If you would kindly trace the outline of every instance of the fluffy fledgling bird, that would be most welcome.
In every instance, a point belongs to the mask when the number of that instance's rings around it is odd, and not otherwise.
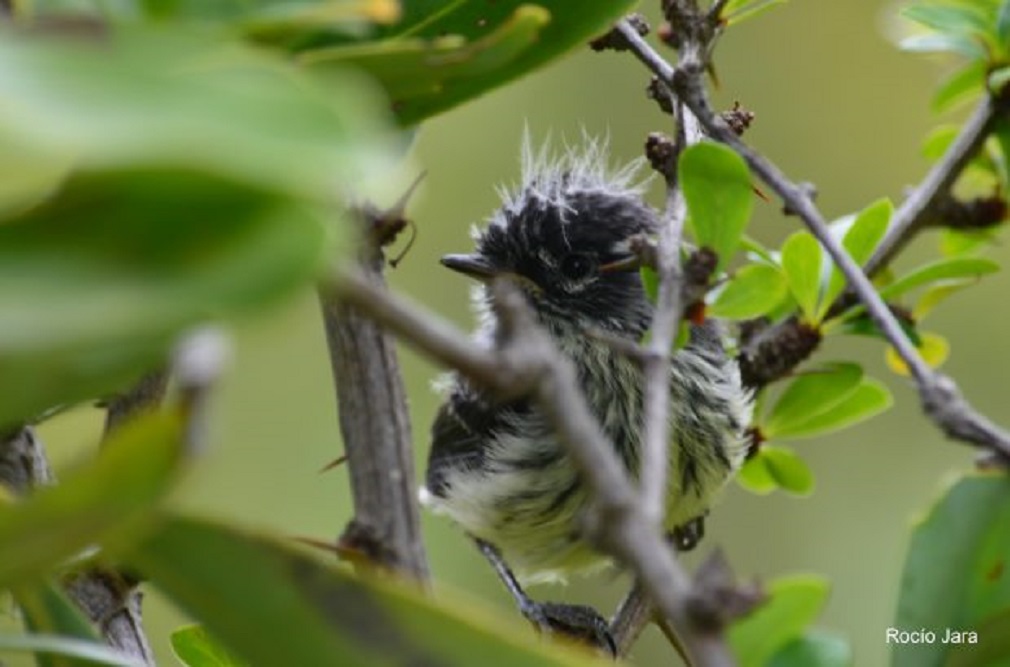
[[[637,477],[640,465],[644,383],[639,365],[587,330],[597,330],[638,342],[650,327],[653,307],[646,296],[638,271],[619,268],[631,255],[628,242],[637,235],[655,233],[660,220],[642,198],[642,187],[633,182],[641,162],[613,171],[607,169],[605,143],[588,140],[553,157],[546,148],[536,152],[524,145],[522,182],[516,189],[502,192],[503,204],[475,235],[475,253],[445,256],[442,264],[479,280],[475,299],[481,322],[475,337],[484,345],[495,346],[501,335],[485,284],[496,278],[513,279],[561,353],[573,362],[589,405],[631,475]],[[456,373],[448,379],[448,394],[434,421],[424,497],[428,506],[449,516],[475,538],[511,589],[527,616],[542,622],[541,613],[513,580],[504,560],[526,581],[556,578],[608,562],[582,537],[580,515],[587,506],[587,490],[550,423],[531,399],[502,402]],[[751,398],[741,384],[738,367],[726,354],[717,322],[694,327],[689,345],[675,354],[671,361],[669,418],[670,434],[667,518],[670,529],[701,519],[718,491],[741,464],[746,450],[743,432],[750,420]]]

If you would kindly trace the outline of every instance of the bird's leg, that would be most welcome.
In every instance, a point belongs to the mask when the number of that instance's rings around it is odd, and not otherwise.
[[[523,616],[537,627],[540,632],[561,634],[596,647],[612,656],[616,655],[616,645],[609,631],[608,622],[594,608],[587,606],[536,602],[527,595],[495,546],[481,539],[473,538],[477,546],[511,594]]]

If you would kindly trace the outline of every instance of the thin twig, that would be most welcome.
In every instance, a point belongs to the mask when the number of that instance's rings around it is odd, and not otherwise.
[[[658,75],[670,77],[665,79],[681,99],[695,114],[709,135],[727,144],[739,153],[758,176],[782,197],[787,206],[799,216],[828,252],[867,309],[869,315],[906,364],[917,386],[925,412],[948,437],[995,450],[1005,459],[1010,458],[1010,434],[973,409],[963,397],[953,380],[932,370],[919,354],[866,275],[830,234],[825,220],[813,203],[805,189],[787,179],[776,166],[751,149],[712,111],[701,83],[702,68],[681,66],[674,69],[664,62],[665,67],[653,67],[657,59],[662,60],[644,40],[629,40],[631,50]]]
[[[693,659],[703,665],[721,666],[733,664],[727,649],[713,628],[702,626],[691,612],[692,587],[690,578],[678,564],[657,526],[643,514],[639,497],[581,394],[574,368],[536,324],[521,297],[506,285],[495,285],[501,320],[511,333],[503,349],[483,349],[466,337],[463,333],[372,283],[357,273],[345,272],[335,277],[331,288],[346,302],[413,345],[498,394],[513,396],[531,392],[560,436],[590,490],[597,508],[596,536],[600,545],[635,572],[656,604],[678,629]]]
[[[957,136],[940,161],[936,163],[921,182],[909,195],[894,214],[886,235],[864,267],[865,274],[871,276],[888,265],[914,235],[937,215],[938,208],[961,173],[986,140],[999,116],[1007,112],[987,94],[962,127]]]

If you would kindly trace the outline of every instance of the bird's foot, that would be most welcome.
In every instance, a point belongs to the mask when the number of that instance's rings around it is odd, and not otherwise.
[[[521,613],[542,633],[561,635],[591,646],[614,658],[617,654],[616,644],[609,630],[609,625],[599,612],[590,606],[553,603],[541,603],[526,599],[520,606]]]

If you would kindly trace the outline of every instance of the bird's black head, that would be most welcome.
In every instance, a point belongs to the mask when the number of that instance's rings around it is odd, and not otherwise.
[[[655,233],[658,223],[656,213],[641,200],[639,188],[629,185],[638,165],[632,165],[614,174],[605,169],[606,154],[600,144],[591,142],[580,152],[569,151],[560,158],[548,160],[543,152],[535,156],[525,151],[523,184],[513,193],[504,193],[502,207],[492,216],[487,227],[476,234],[477,250],[470,255],[448,255],[441,260],[445,266],[485,281],[500,275],[514,279],[523,289],[540,320],[549,327],[599,328],[638,336],[646,330],[651,319],[651,307],[644,294],[638,271],[625,268],[632,255],[628,242],[638,235]]]

